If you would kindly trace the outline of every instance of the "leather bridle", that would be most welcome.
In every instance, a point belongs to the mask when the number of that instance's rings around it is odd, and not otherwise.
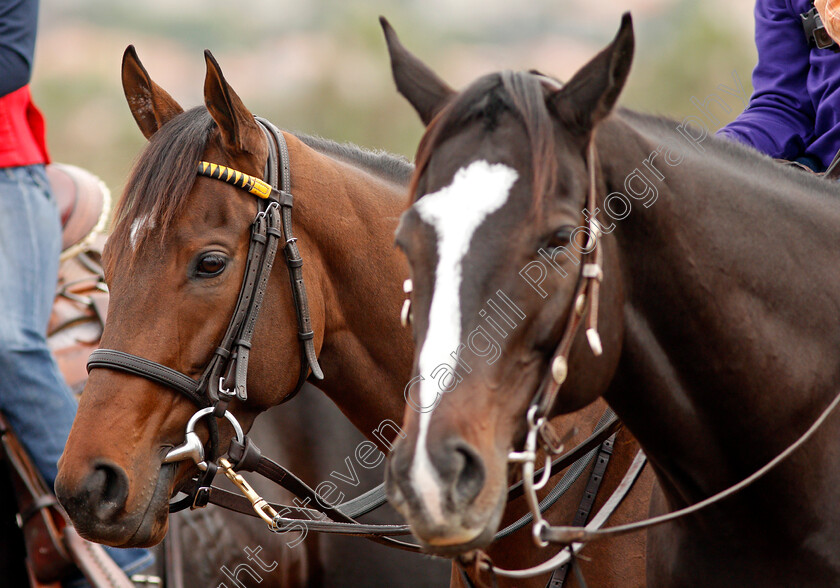
[[[247,400],[247,379],[248,363],[253,336],[279,243],[284,240],[283,249],[290,278],[297,319],[300,348],[300,373],[294,390],[286,399],[293,397],[302,387],[310,372],[316,379],[324,379],[315,353],[309,306],[302,271],[303,262],[292,229],[291,215],[293,206],[288,149],[282,132],[267,120],[257,117],[257,121],[267,138],[270,149],[265,171],[267,182],[224,166],[206,162],[199,162],[197,174],[228,183],[258,197],[258,212],[251,226],[251,236],[244,277],[232,317],[226,331],[198,381],[172,368],[136,355],[117,350],[101,349],[94,351],[88,360],[87,369],[105,368],[135,375],[182,393],[200,409],[213,406],[213,418],[209,419],[210,439],[206,471],[198,484],[206,488],[215,473],[214,461],[219,453],[218,428],[216,419],[226,416],[228,404],[234,397],[243,402]],[[171,511],[181,510],[194,503],[194,491],[192,496],[170,506]]]

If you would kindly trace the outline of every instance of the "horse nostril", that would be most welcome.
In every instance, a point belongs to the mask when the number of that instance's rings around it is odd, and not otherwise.
[[[461,462],[461,466],[456,475],[453,488],[453,499],[457,506],[462,507],[472,502],[479,494],[484,486],[485,478],[485,470],[482,459],[476,450],[470,445],[462,442],[456,445],[455,454]]]
[[[99,520],[106,520],[111,518],[125,507],[128,495],[128,480],[127,475],[121,467],[107,462],[99,462],[94,467],[93,471],[86,480],[85,485],[91,499],[90,506]]]

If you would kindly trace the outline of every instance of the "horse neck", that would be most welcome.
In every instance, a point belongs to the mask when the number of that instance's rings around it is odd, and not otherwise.
[[[373,433],[385,418],[400,424],[404,407],[403,387],[408,379],[413,355],[410,331],[400,326],[399,313],[403,299],[402,284],[408,273],[406,261],[393,245],[393,234],[406,202],[406,186],[309,148],[296,138],[288,136],[295,200],[293,223],[300,235],[300,245],[306,268],[317,268],[317,279],[307,283],[307,287],[320,289],[317,297],[323,304],[323,321],[312,320],[317,340],[323,337],[318,359],[325,373],[325,380],[316,383],[336,404],[363,434],[381,444],[381,436]]]
[[[701,152],[662,124],[635,119],[615,116],[597,142],[609,191],[627,192],[625,179],[635,171],[643,173],[659,193],[647,208],[637,199],[628,217],[616,223],[617,264],[625,289],[623,351],[616,377],[606,396],[649,454],[672,506],[695,502],[747,476],[795,440],[837,393],[840,376],[835,360],[840,337],[834,326],[840,299],[840,278],[834,268],[840,225],[840,208],[835,204],[836,188],[782,169],[765,158],[706,139]],[[664,161],[664,152],[653,162],[665,179],[657,180],[644,161],[666,140],[686,156],[680,164],[671,166]]]

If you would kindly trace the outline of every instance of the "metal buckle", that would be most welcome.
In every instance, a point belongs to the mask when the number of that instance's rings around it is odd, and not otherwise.
[[[191,459],[195,462],[198,468],[203,471],[207,469],[207,465],[205,461],[204,446],[197,434],[195,432],[195,426],[199,419],[214,412],[214,407],[207,407],[197,411],[190,419],[187,424],[185,435],[185,441],[180,445],[171,449],[163,459],[163,463],[172,463],[184,460]],[[244,443],[244,434],[240,425],[237,420],[230,411],[225,411],[224,416],[232,425],[238,442]]]
[[[235,390],[227,387],[224,377],[220,376],[219,378],[218,391],[219,394],[228,398],[229,400],[233,398],[236,394]]]
[[[210,488],[205,486],[200,486],[196,491],[191,508],[192,509],[197,509],[206,507],[209,502]]]

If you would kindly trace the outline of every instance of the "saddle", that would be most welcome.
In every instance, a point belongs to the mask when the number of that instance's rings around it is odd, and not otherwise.
[[[111,205],[110,192],[107,187],[99,178],[88,171],[74,165],[54,163],[46,166],[46,172],[59,209],[62,226],[62,260],[70,258],[87,249],[95,237],[103,232],[109,216]]]
[[[68,385],[75,394],[80,394],[87,378],[86,364],[88,356],[99,345],[107,312],[109,297],[100,262],[102,246],[107,238],[103,235],[97,235],[86,246],[87,250],[61,262],[55,299],[47,330],[49,347]]]

